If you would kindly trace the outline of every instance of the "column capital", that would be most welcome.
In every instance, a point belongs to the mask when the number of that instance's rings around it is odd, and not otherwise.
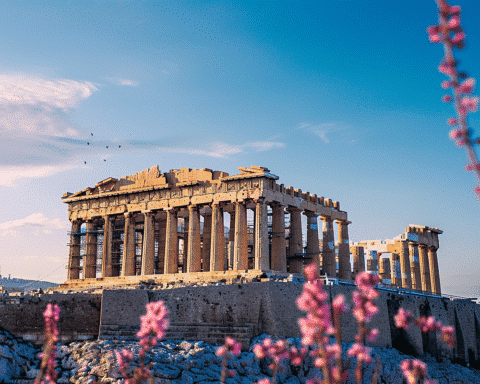
[[[332,222],[333,220],[334,219],[330,216],[320,215],[321,220],[323,221],[327,221]]]
[[[335,223],[339,224],[348,225],[352,223],[352,222],[347,220],[335,219]]]
[[[125,218],[132,218],[133,215],[132,212],[126,212],[123,214]]]
[[[428,248],[426,244],[414,244],[416,245],[420,248],[424,249],[428,249],[429,247]]]
[[[286,210],[290,212],[290,211],[294,212],[298,211],[302,211],[299,207],[287,205],[286,208]]]
[[[314,213],[316,212],[304,210],[303,213],[307,218],[314,217],[318,217],[319,215],[320,214]]]
[[[434,251],[435,253],[438,249],[437,247],[433,246],[427,246],[427,249],[430,251]]]

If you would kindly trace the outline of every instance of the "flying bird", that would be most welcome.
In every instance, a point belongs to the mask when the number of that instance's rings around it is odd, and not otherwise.
[[[106,159],[103,160],[106,161]]]
[[[122,145],[119,145],[119,149],[121,146]]]
[[[107,150],[109,147],[110,146],[106,146]]]
[[[91,136],[93,136],[93,133],[91,133]]]
[[[88,162],[84,161],[85,164]]]
[[[87,142],[87,146],[88,145],[91,143]]]

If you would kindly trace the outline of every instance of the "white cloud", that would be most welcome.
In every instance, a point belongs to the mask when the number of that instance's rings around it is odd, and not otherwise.
[[[136,81],[128,79],[114,78],[107,78],[108,81],[115,85],[124,86],[138,86],[139,83]]]
[[[41,104],[53,108],[57,108],[65,110],[76,106],[78,102],[89,97],[93,91],[98,90],[92,82],[79,82],[72,80],[65,79],[47,80],[36,77],[31,77],[20,74],[12,74],[10,75],[0,75],[0,105],[11,107],[15,105],[32,105]]]
[[[265,151],[277,148],[285,147],[285,144],[280,142],[257,142],[253,143],[247,144],[249,146],[256,149],[258,151]]]
[[[41,212],[37,213],[34,213],[24,218],[0,223],[1,236],[16,235],[20,232],[31,230],[38,230],[43,233],[47,234],[52,233],[52,230],[66,230],[70,228],[69,221],[56,218],[48,218]]]
[[[80,166],[77,164],[67,163],[69,164],[45,165],[4,166],[0,167],[0,186],[15,187],[15,181],[25,178],[37,178],[49,176],[70,169],[78,168]]]

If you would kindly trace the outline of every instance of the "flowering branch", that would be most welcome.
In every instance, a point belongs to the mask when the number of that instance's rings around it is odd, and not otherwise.
[[[464,49],[464,44],[465,34],[460,24],[460,6],[451,6],[444,0],[436,0],[438,8],[439,25],[430,26],[426,29],[429,35],[429,40],[434,43],[442,43],[444,48],[444,57],[438,68],[441,73],[449,76],[449,81],[443,81],[441,85],[443,89],[453,88],[453,98],[449,95],[444,95],[442,99],[445,103],[453,101],[458,118],[449,118],[447,122],[452,126],[460,127],[450,132],[450,138],[456,141],[457,146],[461,147],[465,146],[469,163],[466,167],[466,171],[473,171],[479,184],[480,184],[480,165],[472,144],[480,144],[480,138],[474,139],[471,138],[471,131],[468,127],[467,120],[467,114],[470,112],[476,112],[478,108],[479,98],[467,96],[473,92],[475,84],[475,78],[465,78],[468,76],[463,72],[458,72],[456,67],[458,63],[456,61],[453,54],[453,48]],[[480,185],[474,189],[478,199],[480,199]],[[462,82],[458,79],[466,79]]]
[[[55,384],[57,373],[55,369],[56,365],[55,360],[57,356],[55,351],[59,333],[57,327],[57,323],[59,319],[60,308],[56,303],[53,307],[49,302],[44,313],[45,325],[45,332],[44,351],[39,356],[42,360],[39,374],[34,383],[35,384]]]
[[[227,360],[231,358],[232,354],[236,356],[241,353],[241,343],[235,341],[235,339],[226,336],[225,345],[218,348],[215,355],[222,357],[223,359],[222,361],[221,384],[224,384],[226,377],[235,377],[235,371],[227,370]]]

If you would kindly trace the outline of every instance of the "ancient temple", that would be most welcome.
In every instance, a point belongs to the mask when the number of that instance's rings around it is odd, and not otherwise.
[[[278,177],[262,166],[239,167],[240,173],[235,175],[208,169],[194,169],[184,168],[163,173],[155,166],[136,174],[118,179],[110,178],[75,193],[65,193],[61,199],[68,204],[68,216],[72,224],[69,245],[68,279],[62,287],[91,286],[121,283],[135,283],[149,279],[166,281],[191,276],[203,279],[223,279],[226,274],[275,272],[301,275],[305,264],[314,261],[330,276],[351,280],[350,256],[347,213],[340,210],[339,202],[277,183]],[[306,231],[302,231],[302,215],[306,216]],[[334,236],[334,221],[338,226],[336,242]],[[319,238],[319,217],[322,224]],[[252,218],[253,223],[247,223],[248,218]]]
[[[367,253],[367,270],[373,273],[378,273],[383,283],[388,285],[441,295],[441,291],[437,252],[439,245],[438,235],[444,232],[436,228],[411,224],[405,228],[405,232],[391,239],[383,240],[366,240],[353,243],[351,248],[353,255],[361,255],[362,259]],[[385,257],[387,253],[390,257]]]

